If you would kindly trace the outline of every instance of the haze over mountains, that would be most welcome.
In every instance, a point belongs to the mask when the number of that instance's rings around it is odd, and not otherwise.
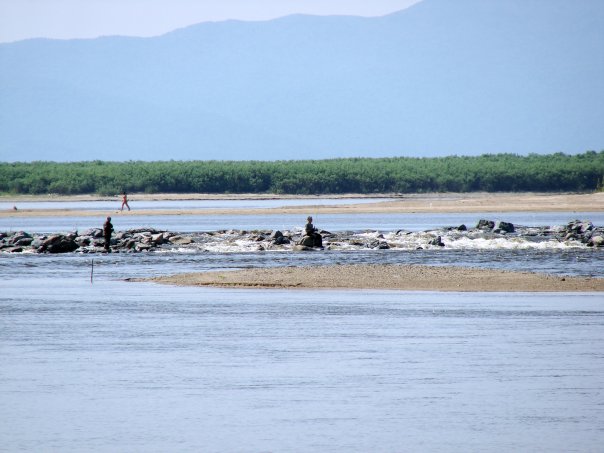
[[[525,153],[576,152],[604,149],[604,2],[597,0],[424,0],[408,9],[380,18],[292,16],[265,22],[224,22],[199,24],[155,38],[112,37],[87,40],[30,40],[0,45],[0,161],[146,160],[193,159],[264,160],[351,157],[470,155],[499,152]]]

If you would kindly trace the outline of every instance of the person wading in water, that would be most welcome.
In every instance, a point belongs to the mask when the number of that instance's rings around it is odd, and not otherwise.
[[[107,217],[107,218],[103,226],[103,232],[105,243],[104,242],[104,247],[105,251],[110,252],[110,244],[112,232],[114,231],[113,226],[111,222],[111,217]]]

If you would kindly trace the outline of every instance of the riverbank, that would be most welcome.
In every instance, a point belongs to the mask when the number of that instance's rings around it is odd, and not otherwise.
[[[534,273],[472,268],[416,265],[335,265],[329,266],[266,268],[259,268],[220,272],[190,273],[136,280],[183,286],[210,286],[221,287],[303,289],[376,289],[417,291],[468,292],[604,292],[604,279],[554,276]]]
[[[53,196],[1,196],[0,202],[11,205],[8,209],[0,210],[0,217],[92,216],[110,215],[117,216],[182,215],[214,216],[221,215],[307,214],[311,212],[317,214],[403,213],[461,213],[486,212],[604,212],[604,192],[580,194],[574,193],[490,193],[480,192],[476,193],[397,194],[359,195],[355,194],[316,196],[303,196],[259,194],[133,194],[129,196],[131,211],[120,211],[121,198],[86,195],[65,197]],[[234,200],[284,200],[299,199],[308,200],[308,204],[265,208],[231,208],[137,209],[137,201],[170,200]],[[58,208],[28,209],[20,203],[42,201],[71,202],[115,201],[115,210],[100,211],[81,209],[63,209],[57,204]],[[356,204],[338,204],[337,199],[376,198],[376,203],[368,202]],[[320,200],[326,198],[337,200],[332,204],[314,204],[313,199]]]

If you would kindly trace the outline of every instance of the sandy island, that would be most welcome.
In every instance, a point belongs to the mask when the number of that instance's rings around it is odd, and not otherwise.
[[[604,278],[589,278],[553,276],[543,274],[487,269],[414,265],[332,265],[334,266],[258,268],[233,271],[190,273],[136,280],[183,286],[205,286],[251,288],[312,289],[374,289],[428,291],[487,292],[597,292],[604,291]]]
[[[305,216],[310,214],[405,213],[462,213],[485,212],[583,212],[604,212],[604,192],[579,194],[575,193],[477,193],[398,194],[362,195],[357,194],[313,196],[287,196],[264,194],[260,195],[254,194],[219,195],[215,194],[129,194],[131,211],[119,211],[121,204],[121,197],[103,197],[87,195],[75,196],[1,196],[0,202],[9,203],[19,209],[5,209],[0,211],[0,217],[77,216],[91,216],[102,217],[106,215],[118,216],[161,215],[193,215],[206,216],[231,215],[299,214]],[[308,204],[301,206],[285,206],[272,208],[238,209],[137,209],[137,201],[168,200],[231,200],[272,199],[308,199]],[[29,201],[109,201],[115,201],[115,210],[100,211],[94,210],[58,209],[20,209],[19,203]],[[313,198],[319,199],[372,198],[390,198],[393,200],[344,205],[335,202],[331,205],[313,205]]]

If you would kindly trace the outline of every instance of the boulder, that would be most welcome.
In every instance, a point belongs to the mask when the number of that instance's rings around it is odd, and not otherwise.
[[[103,236],[103,230],[100,228],[93,228],[91,229],[86,230],[80,234],[82,235],[80,236],[89,236],[93,238],[102,238]]]
[[[151,236],[151,240],[154,245],[162,245],[164,242],[164,237],[163,233],[158,233],[156,234],[152,234]]]
[[[515,230],[515,228],[513,224],[509,222],[501,221],[497,221],[494,226],[494,231],[497,232],[513,233]]]
[[[465,224],[461,224],[461,225],[457,227],[457,230],[460,231],[467,231],[467,228]]]
[[[390,247],[387,242],[383,241],[380,241],[376,239],[368,244],[367,243],[367,247],[375,250],[382,249],[390,249]]]
[[[476,228],[481,229],[487,229],[492,230],[495,226],[495,222],[490,220],[480,219],[477,224],[476,227]]]
[[[604,247],[604,236],[598,236],[592,236],[587,243],[587,246],[592,247]]]
[[[38,252],[59,253],[66,253],[74,251],[79,248],[79,246],[72,237],[60,234],[56,235],[52,235],[43,241],[38,249]]]
[[[304,235],[298,243],[298,245],[309,247],[316,247],[321,248],[322,246],[322,239],[321,235],[317,234],[313,236]]]
[[[272,240],[272,244],[276,245],[280,245],[289,244],[290,242],[290,240],[284,236],[282,235],[277,237]]]
[[[178,236],[172,236],[170,242],[174,243],[172,244],[185,245],[190,244],[194,242],[192,238],[184,236],[176,235]]]
[[[428,241],[428,245],[443,247],[446,245],[442,242],[442,240],[441,236],[438,236]]]

